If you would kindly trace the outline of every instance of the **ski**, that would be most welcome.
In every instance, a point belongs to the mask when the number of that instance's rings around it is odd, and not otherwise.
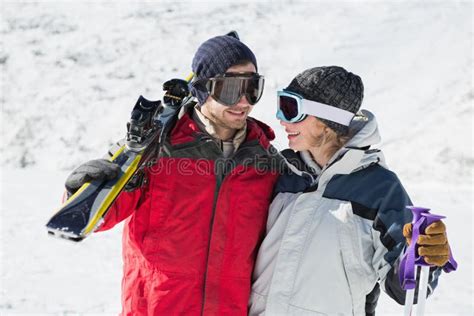
[[[193,77],[193,73],[185,80],[173,79],[165,83],[163,87],[166,92],[162,101],[149,101],[140,95],[132,111],[130,120],[127,125],[126,143],[120,147],[110,159],[120,167],[119,176],[111,180],[97,180],[86,183],[71,196],[65,202],[46,224],[48,234],[77,242],[83,240],[101,224],[108,210],[128,182],[136,172],[150,157],[150,153],[160,149],[164,138],[175,123],[180,108],[190,97],[188,84]]]

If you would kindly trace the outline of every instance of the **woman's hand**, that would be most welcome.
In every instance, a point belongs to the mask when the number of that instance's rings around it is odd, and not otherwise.
[[[420,234],[417,243],[419,245],[418,250],[418,255],[422,256],[426,263],[434,265],[442,268],[449,260],[449,246],[446,233],[446,227],[442,221],[435,221],[426,228],[424,235]],[[404,224],[403,230],[403,234],[410,246],[412,234],[412,223]]]

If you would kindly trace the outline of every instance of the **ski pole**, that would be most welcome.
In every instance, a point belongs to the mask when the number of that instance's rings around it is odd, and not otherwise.
[[[417,242],[420,234],[424,234],[427,227],[436,221],[445,218],[445,216],[431,214],[427,208],[411,206],[406,207],[411,210],[413,214],[412,227],[412,237],[411,242],[401,260],[399,271],[400,283],[402,287],[406,292],[404,315],[407,316],[411,315],[414,302],[414,297],[416,285],[416,281],[417,267],[421,267],[420,271],[419,286],[417,305],[417,316],[423,316],[426,303],[428,283],[430,268],[430,264],[426,263],[422,256],[418,256],[418,247]],[[454,259],[450,249],[449,260],[442,269],[446,272],[456,271],[457,267],[457,263]]]

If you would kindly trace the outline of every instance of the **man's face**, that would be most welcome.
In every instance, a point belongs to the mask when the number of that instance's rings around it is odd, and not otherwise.
[[[211,96],[209,96],[201,108],[201,112],[214,123],[221,127],[228,129],[242,129],[245,125],[246,119],[253,108],[248,102],[244,94],[238,102],[238,103],[232,106],[227,106],[220,103]],[[255,73],[256,71],[255,67],[251,62],[246,64],[233,66],[227,69],[226,73]]]

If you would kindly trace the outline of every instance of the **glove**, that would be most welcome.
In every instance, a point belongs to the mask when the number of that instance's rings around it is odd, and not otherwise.
[[[425,262],[442,268],[449,260],[449,246],[446,233],[446,227],[442,221],[435,221],[426,228],[424,235],[420,234],[417,243],[419,245],[418,250],[418,255],[422,256]],[[403,234],[410,246],[412,234],[412,223],[404,224],[403,230]]]
[[[78,190],[81,186],[87,182],[94,180],[109,180],[113,179],[119,175],[120,171],[120,167],[116,164],[108,160],[104,159],[95,159],[87,162],[81,165],[72,172],[68,177],[65,184],[67,192],[71,194]]]

